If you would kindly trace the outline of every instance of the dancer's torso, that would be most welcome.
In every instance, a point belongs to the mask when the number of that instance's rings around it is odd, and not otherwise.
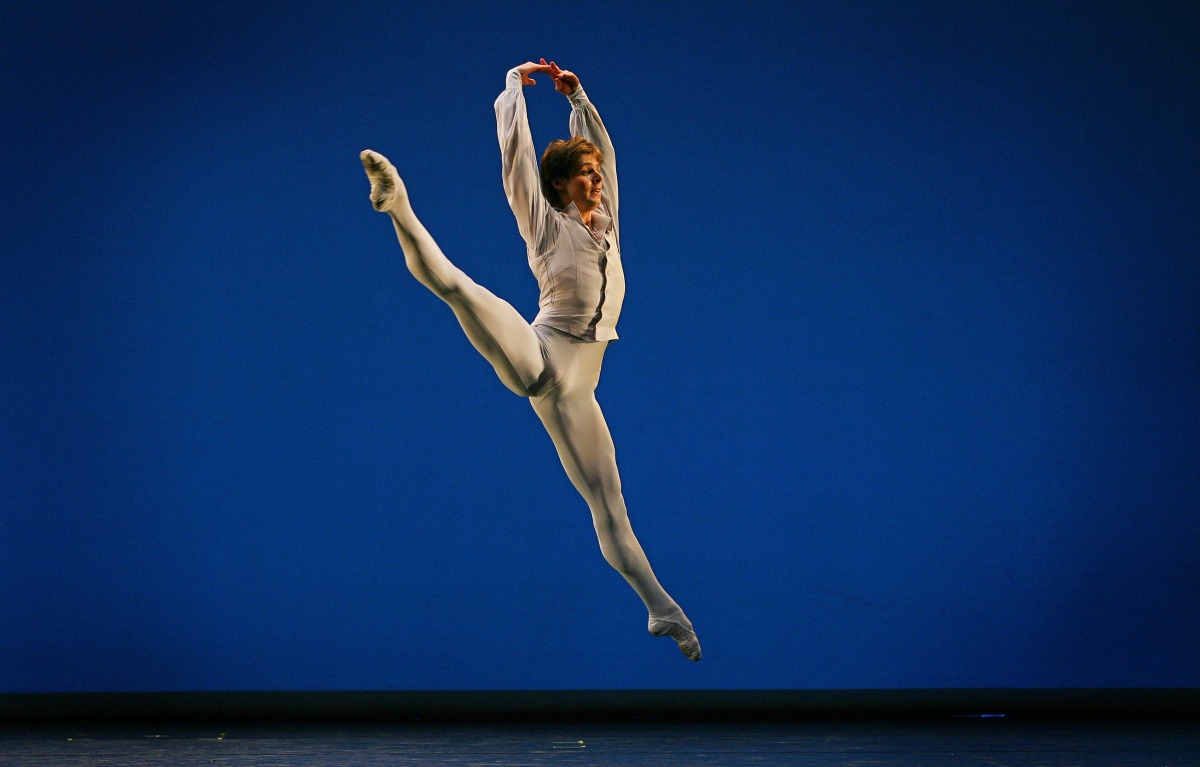
[[[529,248],[529,265],[538,281],[540,290],[539,313],[532,324],[545,325],[587,341],[610,341],[618,338],[615,328],[624,299],[625,283],[618,244],[610,218],[599,210],[593,214],[593,225],[604,234],[597,239],[582,223],[572,205],[566,212],[553,211],[549,213],[543,242]]]

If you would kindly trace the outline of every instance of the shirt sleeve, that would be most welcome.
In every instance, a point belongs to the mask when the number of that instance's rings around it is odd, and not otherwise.
[[[610,214],[615,227],[617,223],[618,207],[618,189],[615,152],[608,133],[595,107],[588,98],[582,86],[575,89],[568,97],[572,105],[572,110],[569,122],[571,136],[581,136],[596,145],[604,155],[601,172]]]
[[[498,138],[501,150],[503,183],[507,199],[515,217],[521,235],[531,249],[536,248],[545,236],[546,221],[552,209],[541,192],[539,175],[529,126],[520,73],[514,68],[508,72],[505,89],[495,101]]]

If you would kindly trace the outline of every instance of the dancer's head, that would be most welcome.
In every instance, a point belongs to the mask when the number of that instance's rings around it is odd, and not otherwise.
[[[599,206],[600,199],[599,194],[603,181],[600,175],[600,167],[603,161],[603,154],[594,144],[581,137],[574,137],[568,140],[556,140],[549,145],[543,154],[540,169],[540,177],[543,194],[552,205],[561,209],[573,202],[582,210],[590,210]]]

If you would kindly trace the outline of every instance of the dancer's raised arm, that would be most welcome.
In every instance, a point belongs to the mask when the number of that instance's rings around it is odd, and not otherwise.
[[[601,168],[605,186],[605,194],[615,226],[617,225],[618,205],[618,189],[615,152],[608,133],[595,107],[590,101],[581,85],[578,77],[572,72],[562,69],[555,63],[551,61],[549,74],[555,82],[556,90],[568,97],[573,107],[569,122],[571,136],[581,136],[597,146],[603,154],[604,159]]]
[[[522,86],[536,84],[530,75],[537,73],[551,74],[551,66],[542,59],[541,63],[527,62],[510,70],[507,75],[505,89],[496,100],[497,133],[502,155],[502,167],[503,183],[507,199],[516,219],[520,233],[530,248],[535,248],[544,236],[544,222],[551,207],[541,193],[537,162],[531,136]]]

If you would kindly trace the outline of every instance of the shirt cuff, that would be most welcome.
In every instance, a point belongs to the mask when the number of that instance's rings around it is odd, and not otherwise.
[[[581,106],[588,102],[588,97],[580,84],[573,92],[567,95],[573,106]]]
[[[522,78],[518,68],[515,67],[508,71],[506,78],[506,89],[510,89],[514,88],[519,89],[522,87]]]

